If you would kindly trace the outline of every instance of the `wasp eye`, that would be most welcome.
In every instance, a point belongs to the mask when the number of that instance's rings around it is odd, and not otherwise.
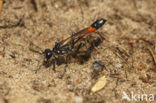
[[[45,49],[44,53],[47,60],[51,58],[52,54],[52,51],[49,49]]]

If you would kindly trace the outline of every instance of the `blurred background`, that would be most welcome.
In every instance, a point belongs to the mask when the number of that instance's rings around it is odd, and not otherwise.
[[[0,15],[0,101],[3,103],[29,103],[27,102],[36,103],[114,103],[129,102],[125,100],[122,100],[123,92],[124,91],[130,95],[131,91],[135,92],[137,94],[145,93],[146,94],[155,94],[156,89],[155,76],[156,69],[155,64],[155,56],[156,48],[155,50],[156,34],[156,0],[0,0],[0,6],[1,10]],[[36,73],[34,72],[42,62],[44,58],[42,55],[35,53],[29,50],[30,42],[32,42],[42,49],[50,48],[52,49],[56,41],[60,41],[69,36],[74,32],[77,32],[83,28],[87,27],[99,18],[103,18],[107,20],[106,24],[98,30],[105,38],[102,44],[98,48],[98,53],[96,52],[92,54],[95,58],[90,58],[87,62],[82,65],[75,63],[69,64],[65,76],[61,79],[57,77],[63,72],[64,65],[58,66],[56,68],[56,73],[52,72],[52,67],[48,68],[43,67]],[[107,78],[107,82],[104,88],[95,93],[91,91],[92,86],[96,83],[101,76],[105,76]],[[96,78],[92,78],[94,64],[95,60],[100,60],[105,67],[97,76]]]

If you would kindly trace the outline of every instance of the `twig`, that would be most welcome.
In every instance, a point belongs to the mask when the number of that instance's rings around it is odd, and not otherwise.
[[[38,10],[38,7],[36,1],[37,0],[31,0],[32,5],[33,3],[34,9],[37,13]]]
[[[34,6],[34,10],[37,12],[41,12],[41,6],[40,8],[39,3],[40,5],[39,0],[31,0],[32,5]]]
[[[154,53],[150,47],[148,46],[147,48],[151,54],[154,60],[154,61],[156,65],[156,55],[155,57]]]
[[[20,26],[20,27],[24,26],[24,23],[22,17],[16,24],[8,25],[0,26],[0,29],[12,28]]]
[[[2,10],[2,8],[3,0],[0,0],[0,14]]]

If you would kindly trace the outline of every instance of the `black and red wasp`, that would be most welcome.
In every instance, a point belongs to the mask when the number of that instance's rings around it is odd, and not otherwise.
[[[45,49],[43,53],[45,57],[44,65],[47,67],[50,67],[48,66],[53,65],[53,69],[55,72],[55,64],[60,64],[58,63],[62,60],[61,59],[65,59],[63,58],[59,59],[61,58],[60,57],[65,55],[66,59],[65,62],[67,65],[69,57],[70,56],[76,57],[77,53],[78,53],[80,48],[85,45],[81,44],[83,43],[81,43],[78,44],[78,42],[82,40],[86,36],[89,34],[93,33],[94,32],[105,24],[106,20],[104,19],[101,19],[97,20],[92,24],[88,27],[78,32],[73,34],[69,37],[66,39],[59,42],[56,42],[54,47],[52,48],[54,49]],[[98,39],[94,42],[98,42],[100,40]],[[93,45],[92,47],[91,45],[89,49],[92,49]]]
[[[86,50],[83,52],[86,53],[82,56],[85,57],[86,55],[90,55],[91,51],[93,50],[94,46],[96,46],[101,42],[101,38],[104,38],[99,34],[100,36],[101,37],[94,40],[91,41],[93,42],[89,42],[89,48],[88,46],[87,48],[85,43],[82,43],[82,41],[85,41],[89,39],[84,38],[88,35],[94,32],[105,24],[106,20],[104,19],[101,19],[97,20],[92,24],[88,27],[78,32],[73,34],[69,37],[68,38],[61,41],[60,42],[56,42],[53,48],[51,49],[45,49],[43,52],[38,46],[36,47],[40,49],[42,54],[44,54],[44,57],[45,59],[43,63],[45,67],[49,67],[49,66],[53,65],[53,69],[55,73],[55,66],[56,64],[59,65],[63,63],[67,64],[71,56],[73,58],[77,58],[80,57],[76,55],[82,55],[79,52],[82,47],[86,47]],[[38,52],[37,51],[32,49],[32,51]]]

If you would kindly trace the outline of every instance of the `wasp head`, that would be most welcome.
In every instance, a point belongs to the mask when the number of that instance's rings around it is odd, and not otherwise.
[[[44,54],[46,59],[48,60],[52,57],[53,53],[52,50],[49,49],[45,49]]]

